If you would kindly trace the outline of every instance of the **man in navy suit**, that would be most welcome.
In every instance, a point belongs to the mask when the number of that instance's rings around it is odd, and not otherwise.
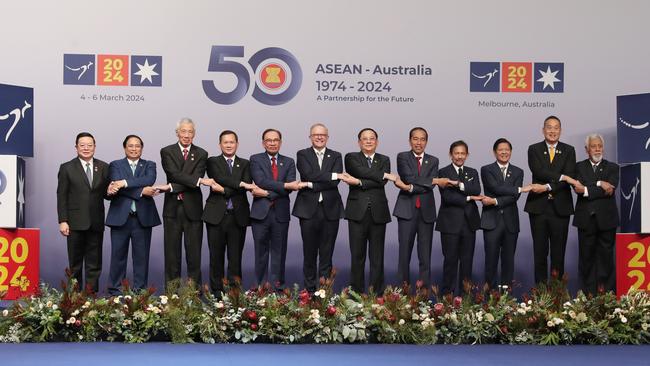
[[[556,273],[558,278],[562,278],[564,271],[564,261],[570,217],[574,211],[571,185],[575,185],[575,180],[571,177],[575,176],[576,159],[575,150],[572,146],[559,141],[561,133],[561,123],[558,117],[550,116],[544,120],[543,129],[544,141],[529,146],[528,153],[528,162],[532,175],[533,187],[527,198],[524,210],[529,213],[533,244],[535,283],[547,282],[549,275],[548,260],[550,248],[550,264],[551,274]]]
[[[616,233],[616,229],[619,223],[618,210],[614,193],[619,180],[619,166],[603,158],[604,146],[604,138],[598,134],[593,134],[586,137],[585,150],[589,158],[576,164],[576,178],[578,182],[574,188],[578,196],[573,223],[578,229],[579,253],[579,262],[578,269],[582,288],[585,293],[597,294],[599,290],[610,291],[615,291],[615,279],[614,252]]]
[[[343,204],[338,188],[339,181],[338,174],[343,172],[342,155],[338,152],[327,148],[328,130],[322,123],[316,123],[310,129],[310,138],[312,146],[297,152],[297,168],[300,174],[301,183],[306,184],[308,189],[299,190],[292,214],[300,219],[300,224],[304,255],[303,266],[304,284],[306,289],[312,293],[316,290],[319,278],[329,278],[332,270],[332,257],[339,227],[339,221],[343,216]]]
[[[126,276],[127,261],[130,241],[132,245],[133,277],[133,289],[140,290],[146,288],[148,283],[148,269],[152,227],[160,225],[161,223],[153,197],[157,194],[156,189],[152,187],[156,179],[156,162],[141,159],[144,142],[137,135],[128,135],[123,142],[126,157],[122,159],[111,162],[109,166],[109,175],[112,182],[108,194],[113,195],[105,224],[111,228],[111,260],[109,276],[109,295],[119,295],[122,282]]]
[[[409,143],[412,150],[399,153],[397,157],[397,168],[400,179],[394,183],[400,189],[393,213],[398,219],[399,256],[398,263],[398,274],[402,283],[409,284],[411,255],[417,234],[417,249],[419,264],[418,278],[427,289],[431,281],[430,274],[431,251],[434,223],[436,219],[436,205],[433,190],[434,186],[444,187],[448,182],[448,178],[438,178],[438,171],[439,161],[437,157],[424,153],[428,139],[428,132],[421,127],[415,127],[409,131]]]
[[[251,223],[255,248],[255,272],[258,285],[262,285],[267,280],[278,291],[283,290],[285,281],[285,263],[287,247],[287,240],[290,217],[290,202],[289,195],[293,190],[298,190],[303,186],[296,179],[295,163],[293,159],[279,154],[282,141],[281,132],[275,129],[266,129],[262,135],[262,142],[265,152],[250,156],[251,175],[256,186],[253,190],[254,199],[251,208]],[[270,274],[268,271],[269,255],[270,257]]]
[[[463,293],[463,281],[472,281],[472,269],[475,244],[475,232],[480,228],[480,219],[477,205],[475,201],[482,199],[478,172],[474,169],[464,165],[469,154],[467,145],[463,140],[453,142],[449,148],[449,152],[452,163],[439,171],[440,177],[448,178],[450,185],[441,190],[441,206],[437,217],[435,230],[441,232],[441,242],[444,259],[443,264],[443,275],[442,294],[456,293],[458,288]]]
[[[481,229],[483,229],[485,255],[484,280],[490,287],[495,288],[497,284],[510,286],[513,280],[514,270],[514,258],[519,229],[519,214],[517,206],[517,201],[521,193],[530,191],[531,185],[522,187],[524,174],[523,170],[510,163],[512,144],[506,138],[498,138],[493,145],[493,151],[496,159],[494,163],[481,167],[481,177],[485,196],[482,200],[483,205],[481,217]],[[501,278],[498,282],[498,270],[499,258],[501,262]]]

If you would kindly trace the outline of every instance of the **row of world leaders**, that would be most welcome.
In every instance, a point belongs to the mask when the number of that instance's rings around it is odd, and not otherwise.
[[[493,143],[495,162],[481,167],[480,172],[464,164],[470,147],[462,140],[451,143],[449,151],[450,164],[439,169],[439,159],[425,152],[429,134],[424,127],[414,127],[408,134],[410,149],[397,155],[397,174],[392,173],[389,157],[376,152],[379,136],[376,130],[367,127],[358,132],[359,151],[343,155],[326,147],[329,137],[327,126],[319,122],[310,127],[311,147],[298,151],[296,160],[281,153],[282,132],[269,128],[261,134],[264,151],[245,160],[236,155],[239,142],[236,132],[227,129],[218,136],[222,155],[212,157],[193,142],[196,132],[195,123],[186,117],[176,124],[176,142],[159,150],[167,184],[156,185],[156,162],[141,158],[144,143],[138,135],[128,135],[123,142],[125,157],[108,164],[94,157],[96,138],[86,131],[78,134],[75,141],[77,156],[61,165],[58,174],[57,203],[59,230],[67,239],[69,269],[81,287],[97,292],[102,268],[102,245],[105,225],[110,227],[111,249],[108,290],[111,295],[121,294],[130,246],[132,252],[134,289],[147,288],[152,228],[162,224],[153,197],[163,193],[164,266],[166,286],[181,277],[181,266],[184,248],[188,279],[201,285],[201,254],[204,223],[206,228],[210,258],[209,291],[220,297],[226,279],[232,283],[242,278],[242,254],[248,225],[253,228],[255,284],[269,283],[277,292],[284,289],[288,231],[291,214],[299,219],[304,252],[303,265],[304,287],[311,292],[317,291],[321,279],[332,275],[332,258],[341,218],[348,220],[351,288],[358,292],[381,292],[384,285],[384,248],[386,224],[392,220],[384,187],[388,182],[400,190],[392,213],[398,220],[398,276],[401,283],[409,283],[410,262],[414,247],[418,261],[418,282],[430,286],[433,230],[439,231],[443,257],[443,278],[440,289],[443,294],[464,292],[463,281],[471,280],[476,231],[484,230],[485,264],[482,283],[494,287],[512,285],[519,224],[517,201],[521,194],[527,194],[525,210],[529,215],[533,242],[535,282],[547,282],[550,274],[562,277],[570,217],[578,230],[579,250],[578,272],[582,290],[592,293],[614,289],[614,246],[618,217],[614,193],[619,177],[618,165],[604,159],[604,138],[596,133],[585,138],[586,159],[577,163],[575,148],[560,141],[561,120],[551,115],[541,123],[543,140],[528,147],[528,167],[532,174],[532,184],[524,184],[524,170],[510,163],[512,144],[503,137]],[[345,207],[338,189],[341,181],[350,188]],[[204,203],[200,186],[208,186],[211,192]],[[441,203],[436,211],[434,188],[439,188]],[[290,195],[297,192],[293,208],[290,212]],[[111,201],[107,216],[104,211],[104,200]],[[366,257],[369,262],[369,279],[365,279]],[[572,193],[577,196],[575,211]]]

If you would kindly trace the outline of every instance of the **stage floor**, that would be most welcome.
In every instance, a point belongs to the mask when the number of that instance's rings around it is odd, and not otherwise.
[[[623,365],[627,366],[650,365],[650,346],[565,346],[547,347],[543,346],[467,345],[452,346],[448,345],[421,346],[409,345],[315,345],[221,344],[214,345],[202,344],[189,344],[178,345],[166,343],[129,344],[113,343],[47,343],[43,344],[0,344],[0,355],[2,365],[15,366],[29,366],[33,365],[64,366],[76,365],[93,366],[133,365],[138,363],[149,366],[179,365],[272,365],[349,366],[370,365],[375,366],[392,365],[443,365],[448,366],[489,365],[510,366],[533,365],[574,366]]]

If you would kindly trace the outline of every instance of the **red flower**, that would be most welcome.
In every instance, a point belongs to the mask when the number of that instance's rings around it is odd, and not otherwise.
[[[299,294],[298,296],[300,301],[305,303],[309,301],[311,296],[309,292],[307,290],[303,289]]]
[[[327,310],[327,314],[329,314],[331,316],[335,315],[337,310],[336,307],[329,305],[331,306],[328,306]]]
[[[455,308],[459,308],[461,306],[462,302],[462,297],[458,296],[457,296],[453,298],[453,305]]]
[[[394,322],[396,321],[396,317],[392,314],[390,314],[388,318],[388,319],[390,322]]]
[[[251,330],[256,331],[258,327],[259,326],[255,323],[254,323],[250,325]]]
[[[508,328],[504,325],[500,328],[502,333],[504,334],[508,334]]]
[[[441,303],[436,303],[433,307],[435,315],[438,316],[442,316],[440,315],[444,314],[444,305]]]
[[[423,287],[424,283],[422,280],[417,280],[416,283],[416,288],[419,289]]]
[[[257,319],[257,315],[255,311],[248,311],[247,314],[248,319],[252,321],[256,321]]]
[[[378,297],[376,300],[377,304],[382,305],[384,305],[384,298],[382,297]]]
[[[74,324],[76,325],[74,326],[80,326],[81,325],[81,321],[80,320],[76,320]]]

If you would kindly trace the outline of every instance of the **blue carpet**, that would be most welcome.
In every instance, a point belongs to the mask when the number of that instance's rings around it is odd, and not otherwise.
[[[119,365],[126,366],[138,364],[146,366],[253,365],[348,366],[370,365],[374,366],[429,365],[461,366],[472,365],[527,366],[532,365],[557,366],[568,365],[572,366],[587,365],[591,366],[618,365],[632,366],[639,365],[650,365],[650,346],[561,346],[555,347],[533,346],[506,346],[502,345],[452,346],[445,345],[425,346],[403,345],[277,345],[257,344],[249,345],[229,344],[208,345],[204,344],[178,345],[166,343],[150,343],[138,345],[111,343],[48,343],[44,344],[0,344],[0,365],[25,366],[37,365],[58,366],[80,365],[89,366]]]

